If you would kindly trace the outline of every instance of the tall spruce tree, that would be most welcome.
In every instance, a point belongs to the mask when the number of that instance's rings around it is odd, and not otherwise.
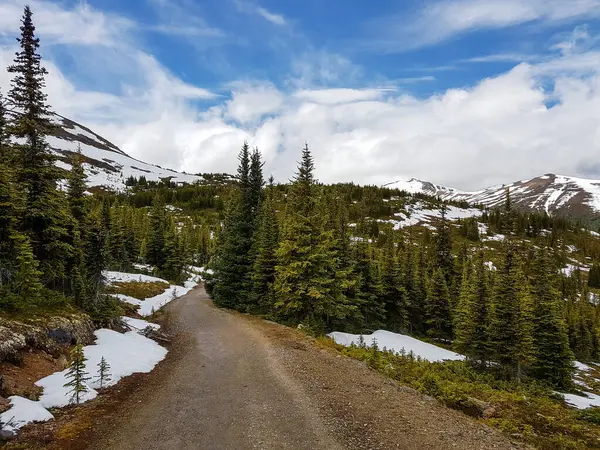
[[[533,315],[531,297],[528,292],[524,275],[512,241],[505,244],[504,255],[504,260],[496,275],[490,310],[489,329],[489,336],[490,354],[493,360],[506,369],[507,374],[521,381],[525,370],[534,362],[533,321]]]
[[[489,357],[489,349],[487,327],[487,323],[490,299],[487,271],[483,251],[479,251],[475,259],[473,270],[468,259],[464,265],[463,274],[458,305],[454,315],[454,328],[455,338],[453,345],[456,351],[465,355],[472,361],[481,367],[485,367]]]
[[[331,231],[326,230],[327,215],[323,203],[319,201],[320,192],[314,177],[314,162],[307,144],[304,149],[297,173],[290,189],[280,245],[277,252],[278,262],[276,269],[275,289],[277,298],[276,307],[284,318],[297,322],[303,322],[318,330],[324,330],[335,320],[343,319],[354,312],[355,307],[351,306],[344,294],[348,282],[347,273],[340,269],[334,236]]]
[[[163,252],[165,241],[166,221],[165,206],[161,197],[157,194],[153,200],[150,212],[150,216],[148,236],[148,240],[146,246],[146,259],[149,264],[158,267],[163,267],[165,260],[165,256]]]
[[[85,221],[87,213],[87,198],[85,193],[87,188],[86,183],[87,177],[84,170],[83,163],[83,157],[80,145],[78,145],[77,152],[72,155],[71,160],[71,169],[68,181],[67,195],[72,215],[78,223],[82,232],[85,232]]]
[[[39,261],[46,285],[57,288],[65,278],[65,262],[71,250],[68,240],[68,230],[69,216],[63,200],[64,196],[57,190],[57,181],[60,177],[60,173],[54,165],[55,159],[46,142],[45,136],[53,128],[50,119],[50,110],[46,102],[46,95],[43,91],[45,84],[44,78],[47,72],[41,65],[41,58],[38,53],[39,39],[35,37],[35,29],[30,8],[26,5],[22,20],[21,37],[17,39],[20,45],[20,51],[16,53],[14,64],[8,67],[8,72],[14,74],[8,96],[15,111],[9,127],[10,134],[24,142],[14,146],[18,156],[18,180],[25,194],[25,203],[21,222],[22,230],[29,235],[35,258]]]
[[[430,282],[425,302],[426,310],[426,314],[427,334],[433,338],[443,340],[450,339],[452,334],[452,324],[450,319],[449,306],[449,292],[443,270],[440,268],[436,268],[433,273]]]
[[[559,292],[556,287],[557,283],[556,276],[551,268],[553,263],[548,252],[539,251],[534,260],[531,283],[531,293],[534,303],[534,317],[533,328],[535,355],[535,362],[533,366],[533,374],[538,378],[544,379],[561,388],[567,387],[572,383],[571,379],[574,368],[573,363],[574,356],[569,346],[568,333],[563,313],[563,301]]]
[[[252,243],[256,221],[254,213],[258,207],[257,202],[260,197],[252,188],[251,182],[251,158],[248,144],[245,142],[238,157],[240,161],[237,174],[238,188],[231,203],[225,219],[224,228],[220,237],[220,245],[214,261],[214,287],[212,291],[213,298],[218,305],[246,310],[252,305],[252,268],[253,264]],[[258,188],[258,184],[262,184],[262,164],[254,164],[252,177],[254,188]]]
[[[271,313],[275,302],[274,292],[275,270],[277,263],[276,253],[279,243],[279,227],[275,210],[274,199],[274,195],[273,178],[271,176],[265,199],[261,206],[261,210],[259,218],[259,226],[255,234],[254,242],[256,247],[252,274],[254,303],[259,306],[262,311]]]

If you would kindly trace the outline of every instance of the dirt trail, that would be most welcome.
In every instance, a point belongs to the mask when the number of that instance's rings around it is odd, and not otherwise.
[[[118,411],[119,419],[100,426],[97,434],[104,437],[89,448],[122,450],[185,449],[333,449],[509,449],[518,447],[507,438],[457,412],[448,409],[392,382],[358,362],[313,346],[308,338],[293,330],[255,318],[220,310],[214,307],[201,287],[168,305],[169,331],[177,336],[168,364],[148,377],[148,382],[141,386]]]

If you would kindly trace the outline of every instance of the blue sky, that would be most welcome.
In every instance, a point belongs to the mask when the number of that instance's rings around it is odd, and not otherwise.
[[[550,172],[600,178],[596,155],[600,140],[598,122],[600,111],[598,34],[600,21],[600,0],[327,0],[280,1],[270,0],[121,0],[58,1],[30,0],[42,45],[42,54],[51,74],[47,84],[51,102],[56,111],[88,125],[139,159],[190,172],[235,170],[235,155],[244,139],[262,148],[269,170],[282,180],[291,175],[303,141],[308,141],[315,152],[319,177],[325,181],[385,182],[413,176],[466,189],[473,189]],[[10,63],[23,0],[0,0],[0,66]],[[0,88],[6,91],[10,77],[0,73]]]

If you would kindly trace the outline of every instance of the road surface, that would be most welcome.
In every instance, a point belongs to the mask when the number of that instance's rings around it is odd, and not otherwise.
[[[329,349],[321,349],[298,331],[252,317],[215,308],[201,286],[167,306],[168,329],[175,337],[168,360],[156,369],[117,411],[118,420],[99,425],[100,437],[89,449],[131,450],[194,449],[208,450],[283,449],[511,449],[520,447],[508,438],[460,413],[449,409],[376,373],[361,363],[342,356]]]

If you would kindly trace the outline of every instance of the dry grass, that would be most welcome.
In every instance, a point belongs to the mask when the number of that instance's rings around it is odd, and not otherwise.
[[[141,300],[153,297],[163,293],[169,287],[168,283],[159,281],[147,282],[132,281],[130,282],[115,282],[107,289],[108,293],[126,295]]]

